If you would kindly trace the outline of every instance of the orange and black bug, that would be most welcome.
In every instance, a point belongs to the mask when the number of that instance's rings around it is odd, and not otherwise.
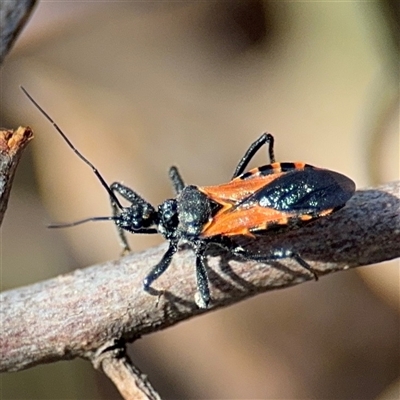
[[[110,197],[114,216],[90,218],[72,223],[57,226],[74,226],[88,221],[111,220],[116,224],[124,250],[130,250],[124,232],[150,234],[159,233],[169,241],[169,247],[159,263],[155,265],[145,278],[143,284],[145,290],[149,290],[151,285],[169,266],[179,244],[183,242],[188,243],[194,250],[196,257],[196,271],[197,285],[201,298],[200,307],[208,307],[211,298],[205,262],[205,255],[209,244],[216,244],[243,258],[263,262],[288,258],[293,258],[304,268],[318,278],[316,271],[297,253],[289,248],[276,248],[265,253],[253,253],[236,244],[233,237],[243,235],[253,237],[271,229],[300,225],[315,219],[326,216],[342,208],[353,195],[355,190],[354,182],[342,174],[299,162],[293,163],[275,163],[273,148],[274,140],[271,134],[265,133],[249,147],[236,168],[231,181],[222,185],[203,187],[185,184],[176,166],[171,168],[169,174],[176,196],[163,202],[156,209],[133,190],[117,182],[108,185],[97,169],[76,149],[62,131],[22,87],[23,91],[53,125],[72,149],[84,162],[90,166]],[[259,149],[265,144],[269,145],[270,164],[244,172],[248,164]],[[122,206],[116,195],[117,193],[131,203],[128,207]]]

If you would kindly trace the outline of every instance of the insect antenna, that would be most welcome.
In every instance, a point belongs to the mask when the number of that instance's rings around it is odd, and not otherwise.
[[[69,223],[62,223],[52,224],[48,225],[48,228],[55,229],[60,228],[71,227],[83,224],[88,222],[95,221],[103,221],[116,220],[116,218],[112,216],[108,216],[104,217],[93,217],[87,218]]]
[[[90,167],[104,188],[105,188],[113,202],[121,209],[123,208],[120,202],[116,196],[98,170],[86,157],[84,157],[72,143],[56,123],[33,98],[26,90],[23,86],[20,86],[21,89],[28,98],[45,117],[53,126],[56,130],[61,136],[68,145],[80,159]],[[81,222],[79,221],[77,223],[67,224],[62,225],[64,226],[72,226],[77,225]],[[92,219],[88,219],[84,221],[94,220]],[[60,226],[52,226],[55,227],[62,227]]]

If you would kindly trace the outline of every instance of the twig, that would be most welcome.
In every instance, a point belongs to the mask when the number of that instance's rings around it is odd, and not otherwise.
[[[150,268],[159,260],[166,249],[165,244],[142,253],[133,254],[118,260],[80,270],[29,286],[5,292],[0,296],[1,306],[2,334],[0,340],[0,371],[16,371],[44,363],[80,357],[92,360],[107,343],[120,343],[131,342],[145,334],[166,328],[183,320],[209,311],[198,309],[194,301],[196,289],[194,275],[194,258],[191,250],[182,250],[176,255],[170,268],[153,286],[164,291],[153,291],[152,295],[142,290],[142,280]],[[290,246],[301,254],[312,266],[323,274],[392,259],[400,256],[400,181],[379,187],[357,192],[345,208],[333,215],[300,229],[264,238],[248,243],[249,248],[256,250],[262,248],[267,249],[277,243]],[[213,308],[225,306],[266,291],[294,285],[313,278],[291,260],[269,265],[235,259],[219,250],[208,258],[209,276],[212,283]],[[118,369],[113,361],[104,370]]]
[[[125,342],[120,341],[108,343],[95,354],[92,359],[92,363],[96,369],[102,369],[105,374],[110,378],[120,392],[124,399],[135,400],[160,400],[159,396],[148,381],[146,376],[136,367],[132,363],[126,352]]]
[[[15,171],[19,161],[22,151],[28,142],[33,138],[32,131],[28,128],[19,127],[16,131],[0,129],[0,225],[1,225],[8,202],[9,195]],[[0,1],[0,66],[28,19],[36,3],[36,0],[7,0],[5,1]]]
[[[5,57],[11,48],[17,37],[27,21],[31,13],[36,2],[36,0],[2,0],[0,3],[0,64],[2,63]]]
[[[33,137],[33,133],[29,127],[19,127],[16,131],[10,130],[0,130],[0,225],[1,225],[8,202],[10,192],[15,172],[23,150],[27,144]]]

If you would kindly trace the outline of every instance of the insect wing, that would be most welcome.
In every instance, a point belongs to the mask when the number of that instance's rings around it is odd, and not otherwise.
[[[265,176],[260,176],[259,174],[253,173],[245,179],[241,178],[243,175],[225,184],[217,185],[215,186],[199,187],[199,190],[206,194],[209,198],[217,203],[222,205],[226,204],[235,205],[247,199],[251,195],[264,187],[274,180],[280,174]]]
[[[344,206],[354,193],[355,189],[355,183],[345,176],[336,172],[312,167],[307,165],[304,169],[292,169],[287,171],[261,177],[254,173],[246,180],[242,180],[240,185],[240,176],[226,185],[220,186],[211,191],[213,199],[223,206],[203,228],[202,237],[208,237],[219,235],[233,236],[238,235],[249,235],[278,226],[282,227],[292,222],[304,222],[318,217],[327,215]]]
[[[210,199],[217,203],[222,205],[229,204],[237,204],[250,196],[250,195],[267,186],[272,182],[289,171],[298,170],[302,170],[306,168],[315,169],[312,166],[301,162],[289,163],[274,163],[255,168],[249,171],[244,173],[225,184],[203,187],[199,187],[199,190],[206,194]]]
[[[355,185],[353,181],[340,173],[323,169],[313,168],[309,168],[302,170],[295,170],[287,172],[276,179],[247,198],[244,202],[257,203],[260,207],[272,208],[277,211],[295,213],[300,215],[305,214],[316,216],[321,213],[327,213],[328,211],[343,207],[348,200],[352,197],[355,191]]]

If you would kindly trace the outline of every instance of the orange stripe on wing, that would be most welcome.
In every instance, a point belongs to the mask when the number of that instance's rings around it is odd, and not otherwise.
[[[266,227],[270,224],[280,224],[280,220],[285,224],[292,215],[269,208],[261,207],[257,205],[248,207],[235,209],[221,214],[218,212],[210,222],[204,226],[201,236],[204,237],[209,237],[218,235],[231,236],[240,235],[255,236],[249,231],[262,227]]]
[[[198,190],[202,192],[213,201],[222,205],[225,203],[235,204],[241,201],[250,195],[268,184],[283,174],[279,173],[265,176],[260,176],[254,173],[254,178],[243,180],[239,177],[225,184],[213,186],[198,187]]]

